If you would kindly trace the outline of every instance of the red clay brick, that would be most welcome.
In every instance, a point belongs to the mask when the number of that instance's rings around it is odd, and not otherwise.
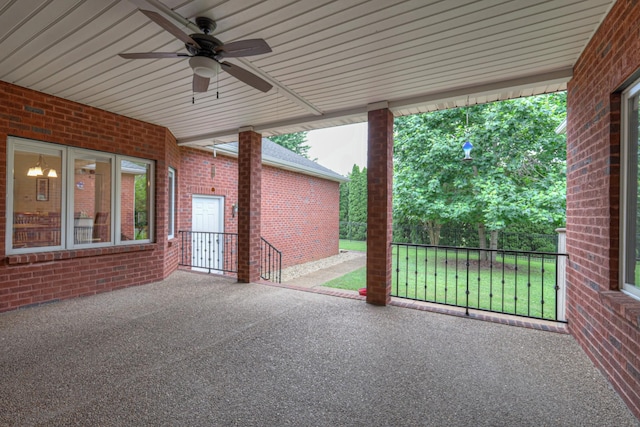
[[[367,222],[368,226],[367,235],[367,302],[376,305],[388,305],[391,300],[391,276],[392,262],[391,253],[392,231],[392,190],[393,168],[393,115],[389,109],[382,109],[369,112],[368,149],[368,201]]]
[[[640,302],[618,292],[619,273],[620,133],[621,90],[640,66],[640,39],[637,35],[637,24],[640,20],[640,2],[617,1],[574,67],[574,75],[568,86],[567,167],[567,250],[571,260],[567,269],[568,315],[570,331],[596,365],[610,381],[636,416],[640,417],[640,400],[634,390],[640,390],[640,378],[629,374],[628,366],[638,366],[637,344],[640,340],[640,321],[630,313],[640,309]]]

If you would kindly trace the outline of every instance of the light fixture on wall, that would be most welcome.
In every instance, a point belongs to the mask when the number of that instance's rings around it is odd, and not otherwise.
[[[237,203],[233,203],[231,208],[232,218],[235,218],[238,212],[238,207]]]
[[[33,177],[43,176],[46,171],[46,176],[52,178],[58,176],[55,169],[49,167],[42,154],[40,154],[38,160],[34,167],[28,169],[27,176],[35,176]]]

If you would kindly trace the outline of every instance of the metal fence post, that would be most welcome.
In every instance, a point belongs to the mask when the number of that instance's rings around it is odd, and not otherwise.
[[[556,299],[557,309],[557,320],[566,322],[566,269],[567,257],[565,256],[559,255],[557,265],[557,282],[558,290]],[[566,254],[566,228],[559,228],[555,230],[558,234],[558,254]]]

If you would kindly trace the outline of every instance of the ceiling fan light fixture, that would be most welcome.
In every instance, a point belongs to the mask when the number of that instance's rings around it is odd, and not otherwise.
[[[218,63],[213,59],[208,57],[202,56],[194,56],[189,59],[189,66],[193,69],[194,73],[202,77],[207,78],[211,78],[217,75],[218,71]]]

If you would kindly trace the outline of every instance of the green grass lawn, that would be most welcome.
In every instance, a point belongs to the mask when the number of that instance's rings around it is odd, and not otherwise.
[[[332,280],[323,284],[323,286],[341,289],[353,290],[357,290],[361,288],[366,287],[366,267],[361,268],[338,278]]]
[[[478,262],[479,255],[478,251],[469,251],[462,249],[411,248],[394,246],[393,255],[392,296],[461,306],[548,319],[556,319],[556,262],[554,256],[532,257],[522,255],[505,257],[503,261],[500,256],[493,262],[486,261]],[[326,283],[324,286],[355,290],[366,286],[366,269],[363,268]],[[364,244],[365,242],[348,242],[350,247],[355,247],[354,243]]]
[[[339,240],[339,248],[343,250],[348,250],[355,251],[366,252],[366,241],[362,241],[342,240],[343,239]]]

